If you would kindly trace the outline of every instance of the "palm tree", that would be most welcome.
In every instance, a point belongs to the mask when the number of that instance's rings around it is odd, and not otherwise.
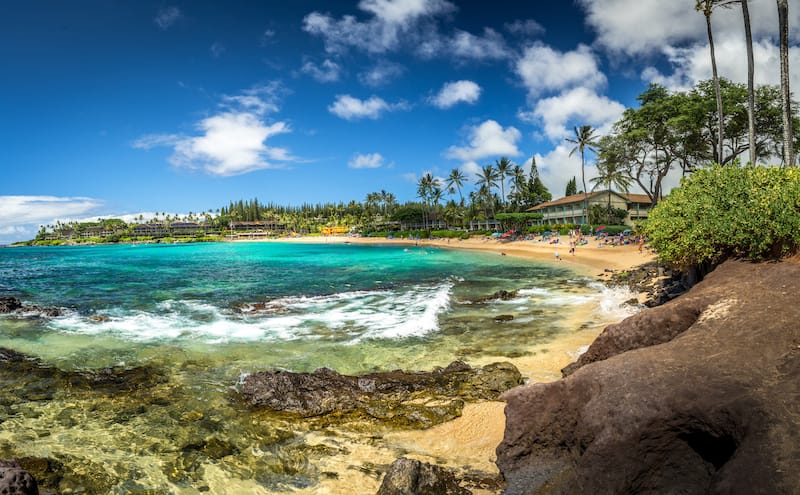
[[[510,176],[512,179],[513,196],[518,203],[524,199],[527,187],[527,180],[524,169],[520,165],[515,165],[510,172]]]
[[[498,173],[491,164],[490,164],[483,167],[477,178],[476,184],[480,186],[481,194],[486,200],[488,204],[491,200],[492,188],[498,187],[497,181],[498,177]],[[494,205],[492,201],[492,213],[494,216]]]
[[[461,188],[467,180],[466,175],[459,169],[456,168],[451,170],[450,174],[446,180],[446,185],[448,192],[452,194],[457,190],[459,194],[460,200],[460,204],[464,205],[463,204],[463,197],[462,193]]]
[[[608,191],[607,217],[606,221],[610,224],[611,202],[611,195],[612,187],[616,187],[621,191],[627,193],[631,184],[631,180],[622,168],[622,164],[615,160],[601,160],[597,162],[598,176],[590,180],[593,185],[592,191],[601,185],[605,186]]]
[[[434,188],[438,185],[436,180],[430,173],[426,173],[423,177],[420,178],[417,184],[417,196],[421,198],[428,208],[430,208],[430,198]],[[424,217],[425,228],[427,229],[427,221]]]
[[[504,191],[504,186],[506,178],[510,175],[511,171],[511,163],[509,159],[503,156],[500,160],[496,161],[495,165],[498,178],[500,182],[499,184],[501,189],[501,203],[505,206],[506,198]]]
[[[715,90],[718,118],[718,148],[715,152],[717,163],[722,163],[723,157],[723,143],[724,131],[723,112],[720,86],[715,55],[715,51],[712,31],[711,16],[714,7],[720,0],[696,0],[696,10],[703,13],[706,20],[707,34],[709,41],[712,70],[712,79],[714,84]]]
[[[748,68],[748,136],[750,161],[751,165],[756,165],[756,157],[755,118],[755,100],[754,77],[754,64],[753,45],[749,12],[748,0],[741,0],[742,13],[746,40],[746,45]]]
[[[570,158],[576,151],[580,151],[582,168],[582,180],[584,196],[584,211],[585,219],[588,223],[588,195],[585,178],[585,150],[595,152],[594,146],[596,146],[594,133],[595,129],[588,125],[583,125],[579,128],[574,126],[575,139],[568,138],[565,140],[576,145],[569,153]]]
[[[792,128],[791,101],[791,97],[789,83],[789,41],[788,12],[788,0],[777,0],[778,16],[779,20],[780,44],[781,80],[781,87],[783,111],[784,145],[784,161],[786,166],[795,166],[794,159]]]

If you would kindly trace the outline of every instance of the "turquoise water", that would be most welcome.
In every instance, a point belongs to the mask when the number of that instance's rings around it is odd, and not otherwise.
[[[511,257],[426,247],[260,243],[221,243],[178,245],[132,245],[0,249],[0,295],[13,295],[27,304],[63,307],[64,316],[52,318],[0,316],[0,346],[38,357],[44,363],[64,370],[147,365],[164,373],[164,381],[146,392],[114,397],[57,393],[46,400],[4,396],[0,402],[0,456],[54,459],[76,474],[97,470],[109,476],[104,482],[72,476],[91,493],[128,493],[132,477],[144,493],[276,493],[306,488],[315,494],[325,463],[337,465],[335,452],[358,452],[365,445],[377,450],[374,436],[346,440],[325,436],[331,455],[304,448],[309,427],[301,422],[265,418],[237,407],[230,394],[244,374],[267,368],[308,371],[325,366],[346,374],[398,368],[428,370],[461,359],[475,365],[523,357],[529,348],[575,329],[564,323],[574,311],[612,320],[620,297],[554,263],[536,263]],[[211,440],[233,444],[223,457],[205,456],[192,446]],[[478,301],[500,289],[519,291],[510,301]],[[331,469],[347,472],[361,467],[348,465]],[[512,321],[495,321],[498,315],[513,315]],[[77,489],[58,485],[61,492]]]

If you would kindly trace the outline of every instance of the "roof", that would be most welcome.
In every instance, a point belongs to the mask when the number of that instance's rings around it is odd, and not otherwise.
[[[552,206],[582,202],[584,199],[584,194],[581,193],[564,197],[537,205],[527,210],[528,211],[533,211]],[[644,203],[649,204],[652,202],[646,194],[628,194],[611,191],[612,193],[621,197],[630,202],[637,203]],[[592,198],[598,195],[602,195],[608,192],[608,190],[602,190],[588,193],[588,198]]]

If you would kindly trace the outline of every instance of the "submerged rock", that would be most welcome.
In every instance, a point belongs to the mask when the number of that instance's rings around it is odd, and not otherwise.
[[[471,300],[470,302],[476,304],[480,304],[498,300],[503,301],[507,301],[516,298],[518,294],[517,290],[508,291],[504,290],[499,290],[491,295],[477,298]]]
[[[391,464],[376,495],[470,495],[470,491],[460,486],[453,473],[443,468],[416,460],[404,458],[399,458]]]
[[[145,366],[131,368],[121,367],[112,367],[89,370],[66,371],[43,363],[35,357],[29,356],[10,349],[0,348],[0,381],[4,386],[0,393],[0,404],[13,403],[19,401],[35,401],[52,399],[55,394],[61,392],[77,393],[82,392],[104,393],[110,395],[142,389],[146,390],[156,384],[163,383],[166,379],[161,371],[153,367]]]
[[[39,495],[37,482],[30,473],[22,468],[18,462],[3,460],[0,463],[0,494],[7,495]]]
[[[57,317],[63,315],[63,311],[61,308],[53,307],[43,307],[35,305],[24,305],[16,298],[8,296],[0,296],[0,314],[13,314],[26,316],[29,315],[49,317]]]
[[[728,260],[682,297],[609,326],[577,363],[565,369],[565,379],[551,383],[539,383],[513,389],[502,396],[507,401],[505,437],[497,451],[497,463],[507,483],[507,495],[594,493],[739,493],[800,494],[800,330],[800,308],[795,301],[800,289],[800,263],[786,262],[753,264]]]
[[[476,370],[461,362],[457,361],[444,368],[437,368],[430,372],[408,372],[399,370],[355,376],[347,376],[325,368],[309,373],[295,373],[283,371],[266,371],[253,374],[247,377],[241,387],[240,394],[250,406],[292,413],[307,417],[339,413],[360,413],[380,420],[391,420],[394,424],[417,427],[428,427],[460,416],[465,400],[496,399],[500,393],[523,382],[519,371],[510,363],[496,363]]]

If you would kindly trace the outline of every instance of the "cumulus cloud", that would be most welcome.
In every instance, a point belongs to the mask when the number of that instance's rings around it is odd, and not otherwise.
[[[400,41],[400,34],[407,32],[413,28],[416,21],[455,10],[455,5],[445,0],[362,0],[358,5],[359,9],[372,15],[365,21],[359,21],[355,16],[347,15],[337,19],[328,14],[313,11],[303,19],[303,29],[310,34],[319,36],[323,39],[327,52],[340,53],[351,47],[356,48],[372,53],[383,53],[396,48]]]
[[[705,20],[702,14],[696,11],[691,0],[672,1],[652,0],[578,0],[586,12],[586,23],[597,32],[597,42],[611,51],[632,55],[659,53],[663,47],[695,42],[704,42],[706,38]],[[752,31],[755,39],[777,36],[777,16],[774,0],[750,0],[750,9]],[[712,18],[715,36],[742,35],[743,27],[739,5],[735,5],[730,9],[716,9]],[[790,9],[790,25],[799,25],[800,17],[799,9]]]
[[[329,59],[325,59],[320,66],[310,61],[306,61],[301,68],[301,72],[309,75],[319,82],[335,82],[339,80],[341,72],[341,66],[335,62]]]
[[[579,45],[574,51],[560,52],[544,44],[538,43],[526,48],[520,58],[515,61],[515,70],[531,96],[535,96],[543,92],[558,90],[579,86],[590,88],[597,88],[606,85],[606,78],[599,68],[596,56],[587,45]]]
[[[285,122],[280,121],[269,124],[264,120],[267,113],[278,109],[274,99],[277,86],[264,86],[250,89],[240,94],[224,96],[219,113],[203,119],[194,125],[199,134],[192,136],[173,134],[156,134],[144,136],[133,143],[133,147],[146,150],[158,146],[168,146],[174,149],[169,161],[175,166],[203,170],[212,175],[223,176],[238,175],[262,169],[283,167],[287,162],[296,160],[286,148],[267,146],[266,141],[274,136],[290,132],[290,126]]]
[[[361,83],[370,87],[377,87],[385,85],[389,83],[394,79],[402,75],[406,71],[402,65],[384,60],[377,62],[374,66],[367,70],[359,73],[358,78]]]
[[[182,12],[178,7],[172,6],[167,6],[159,9],[155,18],[154,19],[154,23],[162,30],[166,30],[182,18]]]
[[[403,103],[390,104],[378,96],[372,96],[365,100],[358,99],[349,95],[337,95],[336,100],[327,109],[335,115],[346,120],[356,120],[365,118],[370,119],[377,119],[385,112],[406,108],[407,104]]]
[[[72,216],[84,216],[96,210],[102,206],[102,202],[96,199],[83,197],[38,196],[11,195],[7,196],[0,196],[0,244],[8,243],[33,238],[40,225],[55,223],[57,219]]]
[[[479,170],[478,160],[490,157],[499,157],[503,156],[510,157],[522,155],[517,147],[517,143],[521,137],[520,131],[511,126],[504,128],[497,122],[493,120],[488,120],[469,129],[469,142],[463,146],[451,146],[445,153],[445,157],[463,161],[462,170],[472,174]]]
[[[473,104],[479,99],[482,90],[480,86],[473,81],[463,80],[445,83],[438,93],[430,99],[431,103],[435,106],[444,109],[449,108],[461,102]]]
[[[599,95],[592,90],[582,87],[578,87],[555,96],[538,100],[532,114],[541,121],[545,135],[553,140],[564,139],[572,134],[571,127],[575,125],[590,125],[598,129],[600,135],[608,133],[612,124],[620,118],[625,109],[622,104],[606,97]]]
[[[534,155],[542,181],[555,199],[564,196],[567,182],[576,176],[579,190],[583,189],[581,182],[581,161],[579,153],[569,154],[573,146],[563,142],[544,155],[538,153]],[[591,189],[589,178],[596,176],[596,169],[590,159],[586,168],[587,188]]]
[[[510,23],[505,23],[504,28],[510,33],[518,36],[531,37],[539,36],[545,33],[545,28],[538,22],[532,19],[528,19],[526,20],[516,20]]]
[[[712,72],[708,45],[694,44],[686,47],[667,47],[663,50],[670,64],[671,73],[665,73],[654,67],[648,67],[642,73],[642,78],[646,81],[660,84],[672,90],[685,90],[694,86],[697,82],[712,78]],[[718,68],[720,76],[736,82],[745,83],[747,79],[747,65],[742,61],[745,50],[744,40],[727,38],[714,42]],[[779,47],[768,40],[754,41],[755,81],[757,85],[763,84],[780,85]],[[800,47],[790,47],[790,67],[800,67]],[[797,88],[800,83],[800,71],[790,71],[790,87]]]
[[[384,164],[384,157],[378,153],[369,153],[367,154],[356,154],[348,163],[348,167],[353,169],[378,168]]]

